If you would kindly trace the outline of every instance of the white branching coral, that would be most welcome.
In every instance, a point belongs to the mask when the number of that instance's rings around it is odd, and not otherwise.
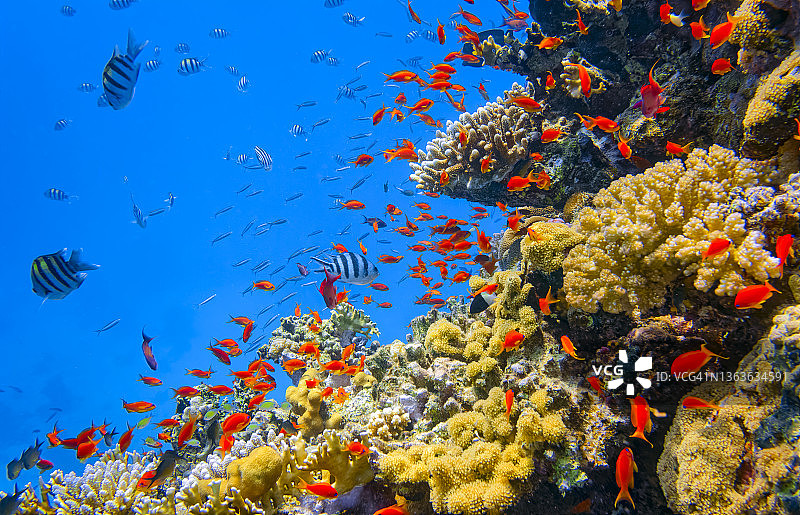
[[[368,430],[371,435],[387,440],[397,436],[408,427],[411,421],[408,413],[399,405],[394,407],[387,407],[372,413],[368,422]]]
[[[513,98],[525,96],[533,97],[533,89],[514,83],[512,90],[504,92],[504,100],[498,97],[496,102],[489,102],[474,113],[463,113],[456,122],[448,121],[446,133],[437,130],[436,138],[427,143],[426,152],[418,151],[419,163],[410,162],[413,172],[409,177],[418,183],[416,188],[434,191],[459,187],[474,190],[480,189],[492,182],[505,182],[517,165],[528,158],[529,132],[531,128],[531,115],[519,107],[502,103]],[[481,173],[481,161],[487,158],[494,159],[489,170]],[[458,139],[462,130],[468,139],[462,144]],[[449,182],[440,180],[444,171],[449,175]]]

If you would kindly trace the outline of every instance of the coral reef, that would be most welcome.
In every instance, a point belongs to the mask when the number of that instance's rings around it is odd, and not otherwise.
[[[745,156],[757,159],[765,159],[773,156],[781,144],[790,139],[796,128],[793,118],[800,115],[800,48],[796,49],[761,82],[756,90],[755,95],[749,103],[743,122],[744,134],[740,152]]]
[[[286,393],[286,400],[292,405],[292,412],[298,415],[298,426],[303,437],[310,438],[319,434],[326,428],[337,428],[341,423],[341,415],[337,413],[328,413],[324,406],[320,388],[309,388],[305,385],[307,380],[319,380],[318,371],[310,367],[303,373],[297,386],[288,387]]]
[[[396,406],[392,408],[386,407],[371,414],[367,425],[367,429],[370,435],[385,439],[391,439],[397,437],[408,427],[411,422],[408,412],[400,406]]]
[[[528,157],[529,133],[532,127],[531,115],[521,108],[506,103],[516,97],[532,97],[534,88],[521,86],[515,83],[510,91],[506,91],[503,98],[479,108],[474,114],[462,113],[457,122],[448,122],[446,132],[437,131],[436,138],[427,143],[426,152],[418,151],[419,163],[410,162],[413,173],[409,177],[418,183],[417,188],[432,191],[445,191],[447,195],[483,202],[488,201],[485,197],[493,187],[503,189],[509,177],[521,174],[531,166]],[[494,160],[490,170],[481,172],[481,161],[487,158]],[[467,139],[463,145],[458,139],[461,132],[466,133]],[[442,180],[442,175],[445,171],[449,177],[449,181]]]
[[[609,313],[640,312],[663,304],[667,285],[681,276],[695,276],[694,287],[706,292],[716,284],[715,295],[732,296],[750,281],[761,282],[778,275],[778,261],[764,248],[765,238],[761,232],[748,229],[746,222],[739,213],[731,213],[727,203],[729,190],[768,184],[776,179],[776,170],[767,164],[737,158],[733,152],[714,145],[708,151],[696,149],[684,161],[676,160],[659,163],[641,174],[616,180],[593,199],[594,208],[584,208],[579,214],[574,228],[587,236],[587,242],[573,247],[564,262],[566,299],[569,304],[589,312],[596,312],[599,304]],[[714,238],[727,238],[732,242],[731,249],[719,256],[703,261],[702,254]]]
[[[536,239],[532,239],[526,235],[521,241],[521,251],[524,261],[529,264],[529,270],[537,270],[547,273],[551,273],[562,268],[562,264],[567,252],[573,247],[585,240],[585,236],[576,232],[567,224],[547,222],[536,222],[527,227],[533,233]]]

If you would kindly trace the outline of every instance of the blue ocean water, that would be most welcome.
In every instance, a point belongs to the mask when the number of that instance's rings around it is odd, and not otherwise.
[[[262,309],[296,290],[297,295],[258,318],[254,338],[278,326],[264,323],[274,315],[290,316],[297,302],[328,317],[316,285],[300,287],[321,273],[288,285],[278,292],[241,293],[255,280],[278,282],[297,273],[295,262],[307,263],[307,256],[286,261],[297,248],[338,243],[357,253],[360,235],[389,292],[354,285],[350,298],[356,307],[364,308],[380,327],[382,344],[404,339],[410,319],[428,310],[412,302],[426,290],[412,278],[398,284],[418,255],[407,247],[428,236],[427,228],[411,239],[389,230],[401,226],[384,216],[386,204],[394,204],[412,218],[420,213],[411,203],[428,202],[433,213],[464,219],[474,213],[466,202],[418,195],[409,198],[395,188],[414,189],[405,160],[386,164],[379,152],[407,138],[423,149],[435,130],[410,117],[399,124],[386,116],[378,126],[354,118],[369,116],[403,90],[410,104],[420,98],[416,84],[387,87],[382,74],[406,68],[401,62],[418,55],[424,68],[462,46],[450,25],[445,46],[419,37],[407,44],[408,31],[436,30],[437,18],[446,24],[458,6],[455,2],[414,0],[413,7],[428,25],[409,21],[405,2],[345,0],[336,8],[325,8],[322,0],[295,2],[140,1],[123,10],[112,10],[105,2],[68,1],[76,15],[64,16],[60,2],[16,2],[5,5],[0,41],[5,63],[1,146],[7,182],[2,190],[4,254],[3,278],[4,350],[0,398],[0,411],[6,415],[0,452],[5,464],[58,424],[66,438],[104,419],[120,432],[148,415],[156,422],[175,413],[170,387],[199,384],[184,369],[213,367],[217,372],[207,384],[231,384],[226,372],[243,368],[253,355],[235,358],[232,368],[223,366],[206,349],[211,338],[240,337],[240,329],[226,323],[229,314],[254,317]],[[150,40],[136,62],[155,60],[154,47],[161,47],[159,70],[140,73],[133,101],[121,111],[97,107],[103,69],[117,44],[124,52],[129,28],[139,41]],[[84,260],[102,266],[65,299],[44,301],[31,291],[30,269],[33,258],[65,249],[83,248]],[[473,87],[483,80],[492,99],[519,77],[488,68],[467,68],[456,62],[455,82],[466,86],[467,112],[485,103]],[[247,153],[255,164],[254,145],[264,148],[273,158],[273,171],[247,170],[223,156]],[[83,470],[72,451],[57,447],[41,454],[63,470]],[[484,19],[484,29],[500,23],[503,11],[497,2],[479,2],[469,10]],[[437,103],[427,114],[444,122],[459,116],[443,95],[429,90],[424,95]],[[336,153],[351,161],[372,142],[373,165],[337,172]],[[149,217],[144,229],[133,223],[131,196],[145,214],[164,206],[170,192],[177,197],[171,210]],[[206,59],[207,70],[188,77],[176,73],[183,57]],[[150,335],[159,370],[150,371],[141,352],[141,328]],[[252,219],[256,225],[281,218],[289,220],[259,236],[240,233]],[[127,414],[120,404],[125,401],[155,402],[157,409],[144,415]],[[335,210],[332,193],[367,204],[362,211]],[[337,98],[337,88],[360,76],[357,99]],[[52,187],[80,197],[70,202],[50,200],[42,194]],[[310,62],[313,52],[330,49],[339,66]],[[237,79],[225,69],[234,65],[252,83],[245,94],[237,90]],[[376,234],[361,216],[382,216],[390,225]],[[268,396],[281,402],[289,379],[278,370],[278,387]],[[157,376],[165,385],[153,388],[136,381],[139,374]],[[142,438],[157,433],[152,426],[136,432],[132,448],[142,448]],[[488,234],[501,228],[495,213],[480,225]],[[361,303],[364,294],[393,305],[389,310]],[[379,254],[405,255],[399,264],[379,264]],[[355,28],[342,20],[345,11],[366,19]],[[466,294],[464,284],[442,288],[443,296]],[[37,468],[22,472],[17,483],[36,482]],[[273,263],[264,273],[254,274],[250,268],[266,258]],[[288,133],[294,123],[310,132],[307,139]],[[225,39],[212,39],[208,33],[216,27],[231,32]],[[184,56],[173,51],[177,43],[187,43],[192,51]],[[119,317],[119,325],[98,335],[93,332]],[[84,81],[100,87],[90,94],[77,90]],[[368,173],[373,176],[351,194],[350,187]],[[229,231],[233,234],[212,246],[212,239]],[[70,121],[64,130],[53,130],[60,119]],[[321,177],[338,175],[342,180],[320,183]],[[311,131],[312,124],[327,117],[331,121]],[[283,200],[300,191],[304,196],[289,203]],[[284,263],[287,268],[271,277],[268,273]],[[317,105],[298,109],[295,105],[314,100]],[[246,258],[252,261],[240,268],[231,265]],[[4,477],[0,489],[14,489]],[[424,253],[427,263],[441,256]],[[350,223],[349,235],[336,235]],[[361,140],[348,137],[371,132]]]

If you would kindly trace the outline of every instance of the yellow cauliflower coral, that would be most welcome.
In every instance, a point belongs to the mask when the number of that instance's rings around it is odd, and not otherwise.
[[[594,198],[594,208],[584,208],[578,215],[576,229],[587,236],[586,243],[572,248],[564,262],[564,290],[569,304],[589,312],[596,312],[599,304],[609,313],[636,313],[662,305],[667,285],[682,275],[695,277],[694,286],[701,291],[707,291],[718,281],[715,293],[720,296],[732,296],[750,281],[761,282],[777,275],[778,260],[763,248],[765,238],[760,232],[747,230],[740,214],[727,212],[728,191],[738,187],[745,188],[767,183],[775,177],[775,169],[764,163],[738,158],[733,151],[715,145],[707,150],[696,149],[683,161],[676,159],[660,163],[640,174],[618,179]],[[732,242],[730,249],[722,255],[703,261],[701,254],[714,238],[726,238]]]
[[[440,319],[432,324],[428,329],[425,339],[425,345],[430,351],[436,355],[461,356],[466,342],[465,336],[460,327],[445,319]]]
[[[548,274],[560,269],[567,251],[585,240],[585,236],[576,232],[568,224],[548,222],[538,222],[529,226],[529,230],[533,230],[534,240],[527,235],[522,239],[521,248],[523,258],[529,265],[530,269],[538,270]]]

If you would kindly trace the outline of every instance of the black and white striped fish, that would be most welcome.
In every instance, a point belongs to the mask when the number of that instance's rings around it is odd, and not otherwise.
[[[234,76],[238,76],[240,72],[239,71],[235,66],[231,65],[226,67],[226,71],[227,71],[232,75]]]
[[[181,60],[177,69],[178,73],[182,75],[186,76],[198,73],[208,67],[204,63],[206,59],[205,58],[201,60],[191,57],[193,58],[185,58]]]
[[[418,31],[412,30],[405,37],[405,39],[406,43],[410,43],[414,41],[419,35]]]
[[[289,132],[295,137],[297,137],[302,136],[307,139],[307,133],[302,126],[301,126],[297,124],[294,124],[290,127]]]
[[[379,272],[377,268],[363,256],[350,252],[347,252],[338,254],[327,261],[310,255],[311,259],[323,265],[324,269],[335,275],[341,275],[340,280],[346,283],[361,285],[367,284],[379,276]]]
[[[103,86],[108,104],[115,110],[119,110],[127,106],[132,100],[141,65],[139,64],[134,65],[135,59],[148,43],[148,40],[137,46],[133,32],[129,29],[126,54],[121,54],[119,48],[115,46],[114,53],[103,69]]]
[[[313,52],[311,56],[311,62],[314,63],[319,63],[326,59],[331,51],[321,50],[316,50],[318,51]]]
[[[59,131],[63,130],[68,127],[71,123],[71,120],[65,119],[59,119],[54,125],[54,130]]]
[[[248,155],[244,153],[238,155],[236,159],[236,163],[239,165],[245,165],[249,160],[250,159]]]
[[[239,80],[237,84],[237,88],[239,92],[246,93],[248,90],[251,84],[249,80],[247,79],[245,75],[242,75]]]
[[[209,36],[214,39],[221,39],[225,38],[230,35],[230,32],[225,29],[221,28],[215,28],[210,31]]]
[[[344,1],[345,0],[325,0],[324,3],[324,7],[329,8],[338,7],[342,5]]]
[[[44,196],[52,200],[63,201],[69,202],[72,200],[78,200],[78,196],[68,194],[62,190],[55,188],[50,188],[44,192]]]
[[[85,82],[84,82],[77,87],[78,90],[84,93],[90,93],[99,87],[91,83]]]
[[[151,59],[153,60],[149,60],[144,63],[144,67],[145,71],[150,72],[152,72],[158,70],[160,66],[161,63],[162,62],[156,59]]]
[[[100,107],[108,107],[110,106],[107,95],[104,93],[98,97],[97,102],[97,106]]]
[[[339,64],[339,62],[338,58],[332,56],[327,58],[326,64],[330,66],[338,66]]]
[[[147,216],[143,215],[141,210],[136,204],[131,193],[132,211],[134,215],[135,220],[130,223],[137,223],[142,229],[146,228],[147,222]]]
[[[174,50],[176,53],[187,54],[190,52],[190,48],[188,44],[186,43],[179,43],[175,46]]]
[[[98,269],[100,265],[92,264],[81,261],[81,255],[82,249],[73,250],[68,260],[68,250],[65,248],[58,252],[37,257],[33,261],[31,269],[31,279],[34,292],[43,298],[57,300],[62,299],[81,286],[86,277],[85,271]]]
[[[256,156],[258,160],[266,171],[271,171],[273,162],[272,158],[269,153],[260,147],[255,145],[254,149]]]
[[[61,9],[61,14],[65,16],[70,17],[74,16],[76,14],[76,10],[72,7],[68,5],[64,5]]]
[[[436,33],[434,31],[430,30],[426,30],[422,32],[422,34],[423,38],[431,42],[436,42],[438,41],[438,37]]]
[[[345,12],[342,17],[345,23],[354,27],[360,26],[364,21],[365,17],[359,18],[349,12]]]
[[[129,7],[137,0],[109,0],[109,7],[113,10],[121,10]]]

